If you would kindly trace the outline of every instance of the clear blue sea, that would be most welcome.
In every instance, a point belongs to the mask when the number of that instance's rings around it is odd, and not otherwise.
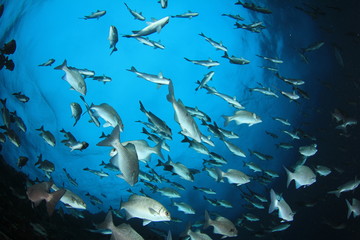
[[[16,40],[16,51],[8,56],[15,64],[13,71],[3,68],[0,72],[0,99],[6,99],[6,105],[0,104],[2,111],[1,125],[5,125],[4,116],[5,108],[19,116],[28,129],[24,132],[13,122],[9,126],[19,137],[21,145],[16,148],[7,135],[0,152],[8,165],[25,174],[28,180],[49,181],[43,170],[35,166],[39,155],[56,165],[50,177],[54,183],[75,193],[86,202],[85,219],[79,217],[73,224],[80,224],[78,229],[89,228],[88,222],[100,223],[110,208],[119,209],[121,201],[126,202],[130,195],[144,193],[162,204],[176,221],[151,223],[141,227],[141,221],[120,219],[115,215],[116,222],[126,222],[135,227],[145,240],[150,229],[171,230],[174,239],[183,239],[181,234],[189,224],[204,220],[205,210],[227,218],[237,225],[238,236],[230,239],[340,239],[358,239],[358,218],[347,218],[348,208],[345,200],[359,199],[358,189],[344,193],[338,198],[329,192],[359,176],[359,127],[356,120],[359,116],[359,85],[360,76],[358,56],[360,52],[359,2],[327,1],[251,1],[255,4],[271,10],[271,15],[244,8],[235,1],[170,0],[165,9],[157,1],[134,0],[126,2],[130,9],[141,12],[146,21],[135,20],[122,1],[104,0],[50,1],[2,0],[4,11],[0,19],[0,47],[11,40]],[[146,165],[140,161],[139,170],[151,174],[151,169],[164,178],[161,182],[151,181],[157,188],[170,187],[180,192],[181,198],[171,199],[150,189],[141,180],[132,186],[115,175],[120,174],[100,166],[102,162],[109,163],[111,147],[96,146],[102,133],[110,134],[114,127],[104,127],[105,120],[99,117],[100,127],[91,122],[80,93],[70,89],[70,84],[62,79],[66,72],[54,69],[65,61],[73,68],[93,70],[96,76],[108,76],[112,81],[104,83],[86,76],[87,93],[83,96],[88,104],[98,105],[105,103],[113,107],[121,118],[125,129],[120,134],[120,142],[145,139],[151,147],[157,145],[142,132],[144,125],[136,121],[148,122],[147,116],[140,110],[139,100],[151,112],[164,121],[172,129],[172,140],[165,140],[171,151],[161,150],[166,163],[169,155],[173,162],[180,162],[188,168],[197,170],[193,182],[187,181],[157,165],[160,157],[153,154]],[[160,87],[128,71],[133,66],[139,72],[157,75],[161,73],[173,83],[176,100],[180,99],[185,106],[197,108],[208,115],[217,126],[237,134],[239,138],[226,140],[240,148],[247,157],[237,156],[197,118],[193,118],[202,134],[210,137],[215,146],[201,142],[211,152],[215,152],[227,160],[226,164],[215,166],[203,161],[212,158],[193,149],[183,139],[180,126],[175,120],[173,105],[166,99],[169,92],[167,84]],[[287,188],[287,176],[284,166],[292,171],[301,158],[299,147],[317,144],[317,153],[307,159],[305,165],[314,171],[317,165],[327,166],[332,172],[327,176],[316,175],[316,182],[309,186],[296,189],[293,182]],[[165,45],[164,49],[151,47],[124,36],[146,27],[148,22],[189,12],[199,13],[191,18],[172,17],[162,29],[145,37]],[[287,230],[272,233],[268,230],[280,224],[281,220],[276,211],[269,215],[270,189],[274,189],[289,205],[295,214]],[[205,168],[220,168],[224,173],[229,169],[236,169],[250,176],[250,182],[239,186],[229,183],[225,177],[223,183],[211,178]],[[261,122],[250,126],[246,124],[237,125],[233,120],[225,127],[223,115],[230,116],[240,110],[244,110],[255,114],[261,118]],[[237,101],[245,108],[239,110],[204,88],[194,91],[198,84],[210,70],[216,72],[207,85]],[[89,145],[85,150],[71,150],[61,142],[65,139],[61,129],[72,133],[78,141],[86,141]],[[226,47],[229,57],[244,58],[251,63],[242,65],[232,63],[224,57],[224,51],[215,49],[200,33]],[[108,38],[110,26],[116,26],[118,34],[117,51],[112,52]],[[44,141],[38,130],[41,126],[54,135],[57,144],[53,147]],[[75,126],[70,106],[73,101],[81,105],[83,114]],[[180,212],[171,201],[188,203],[196,211],[191,215]],[[220,65],[209,68],[184,60],[216,60]],[[259,21],[264,28],[254,28],[257,32],[236,28],[235,23],[250,25]],[[203,197],[228,201],[233,207],[213,206]],[[222,235],[213,233],[212,228],[192,227],[202,231],[214,239],[220,239]],[[58,216],[60,209],[67,215],[72,212],[60,201],[52,218]],[[270,96],[251,90],[255,88],[270,88],[278,97]],[[82,19],[98,10],[105,10],[106,14],[98,19]],[[102,178],[82,169],[104,170],[110,176]],[[278,78],[276,72],[286,79],[303,80],[304,84],[294,85]],[[210,195],[194,189],[193,186],[213,189],[217,194]],[[48,239],[64,239],[58,231],[48,231]],[[25,103],[18,100],[13,93],[20,92],[31,99]],[[259,220],[251,223],[242,216],[249,213],[259,216]],[[280,92],[298,93],[299,99],[291,100]],[[337,108],[345,119],[338,122],[332,117]],[[262,170],[256,173],[244,164],[253,162]],[[271,156],[270,160],[262,160],[254,155],[252,151]],[[28,157],[26,165],[20,168],[17,161],[20,156]],[[250,204],[245,197],[263,205],[261,210]],[[71,184],[63,168],[75,179],[78,186]],[[272,178],[264,174],[268,170],[277,173],[280,177]],[[17,192],[26,197],[26,182],[22,188],[17,188]],[[102,204],[91,202],[88,193],[100,199]],[[94,234],[94,239],[110,239],[109,235]],[[254,193],[266,198],[268,202],[262,203],[254,197]],[[240,15],[244,20],[240,21],[222,14]],[[51,66],[38,66],[50,59],[56,60]],[[350,119],[351,123],[342,131],[338,126]],[[287,119],[289,126],[273,119],[277,117]],[[165,180],[181,184],[186,190],[181,190]],[[298,139],[293,139],[283,131],[297,133]],[[281,143],[291,144],[292,149],[277,147]],[[257,55],[284,61],[274,63]],[[315,43],[324,43],[315,50],[308,47]],[[31,207],[31,202],[26,198],[18,201]],[[9,132],[4,126],[0,133]],[[299,87],[301,94],[292,88]],[[336,229],[341,223],[346,227]],[[299,53],[303,53],[307,61],[302,58]],[[166,239],[158,233],[159,239]]]

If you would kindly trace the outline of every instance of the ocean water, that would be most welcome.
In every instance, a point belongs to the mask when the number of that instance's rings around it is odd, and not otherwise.
[[[26,132],[21,131],[15,123],[8,125],[19,137],[21,145],[16,148],[7,135],[5,143],[1,143],[1,154],[6,164],[30,181],[49,181],[48,177],[35,164],[40,154],[56,166],[50,177],[56,185],[70,190],[82,198],[87,206],[82,212],[86,218],[75,218],[72,211],[59,201],[53,216],[47,217],[46,208],[31,208],[31,203],[26,196],[27,182],[11,186],[4,184],[4,196],[11,194],[10,187],[26,199],[12,197],[17,204],[29,207],[26,213],[13,209],[22,221],[18,223],[3,218],[4,227],[13,223],[18,227],[0,229],[5,235],[30,229],[38,239],[73,239],[87,232],[83,239],[110,239],[111,236],[88,232],[84,229],[96,229],[91,223],[101,223],[110,208],[119,209],[121,201],[126,202],[131,194],[145,194],[161,203],[176,221],[151,223],[144,227],[138,219],[127,220],[114,217],[116,224],[127,221],[146,239],[163,239],[169,229],[175,239],[185,238],[181,234],[189,224],[204,221],[205,210],[227,218],[237,225],[238,236],[230,239],[358,239],[358,218],[347,218],[348,210],[345,199],[359,198],[358,189],[342,193],[339,198],[329,192],[357,178],[359,170],[358,136],[359,92],[359,3],[336,1],[253,1],[253,3],[270,9],[272,13],[266,14],[247,9],[233,1],[170,1],[165,9],[156,1],[133,0],[126,3],[131,9],[142,13],[146,21],[135,20],[122,1],[67,1],[30,1],[20,0],[15,1],[0,1],[5,7],[0,19],[1,45],[16,39],[16,51],[8,57],[16,64],[13,71],[3,68],[0,72],[0,99],[6,99],[6,104],[1,106],[3,116],[6,108],[21,118],[26,126]],[[160,157],[153,154],[147,163],[139,162],[139,169],[153,176],[152,169],[163,178],[160,182],[153,178],[150,182],[159,188],[170,187],[180,192],[181,198],[171,199],[148,187],[141,181],[132,186],[116,176],[119,172],[111,171],[99,165],[103,162],[109,163],[111,147],[96,146],[102,133],[110,134],[114,127],[103,127],[105,121],[99,117],[100,127],[91,122],[80,93],[70,89],[70,85],[62,79],[64,71],[53,69],[66,59],[68,66],[95,71],[96,76],[108,76],[112,81],[104,83],[85,77],[87,92],[84,97],[88,105],[106,103],[113,107],[122,119],[124,128],[120,135],[120,142],[145,139],[151,147],[157,145],[141,132],[145,126],[137,121],[148,122],[147,117],[140,109],[139,100],[151,112],[163,120],[172,129],[172,140],[165,140],[171,151],[162,149],[163,161],[171,159],[197,171],[191,183],[156,165]],[[180,99],[187,106],[197,108],[206,113],[217,126],[237,134],[239,138],[226,140],[241,148],[246,157],[235,156],[199,119],[194,118],[202,134],[210,137],[215,146],[202,143],[210,151],[221,155],[228,163],[218,166],[203,162],[211,157],[189,148],[174,117],[174,110],[167,98],[169,91],[168,85],[159,87],[154,83],[138,77],[129,70],[133,66],[140,72],[157,75],[161,73],[173,83],[176,100]],[[287,188],[287,174],[283,167],[292,170],[301,160],[299,147],[317,144],[317,154],[308,158],[304,164],[313,170],[318,164],[332,169],[328,176],[316,175],[316,182],[309,186],[296,189],[293,182]],[[233,122],[225,126],[223,115],[230,116],[239,110],[203,88],[196,91],[198,84],[210,70],[216,72],[208,85],[238,101],[246,110],[260,117],[262,122],[250,126]],[[189,19],[172,17],[160,32],[145,36],[164,45],[164,50],[142,44],[137,39],[122,37],[143,28],[154,19],[183,14],[189,11],[200,14]],[[282,222],[277,213],[268,214],[271,188],[289,204],[295,214],[289,228],[283,231],[270,232]],[[210,177],[204,168],[237,169],[251,177],[250,182],[240,186],[229,183],[226,178],[221,183]],[[274,68],[284,78],[303,80],[305,84],[295,85],[304,93],[294,102],[280,92],[295,92],[294,86],[276,77],[276,72],[262,67]],[[242,65],[230,63],[224,56],[224,51],[218,50],[203,38],[200,33],[226,46],[228,55],[249,60],[249,64]],[[85,149],[72,151],[61,142],[65,139],[62,129],[72,133],[78,141],[85,141],[90,145]],[[71,102],[80,103],[84,114],[75,126],[70,107]],[[110,26],[116,26],[118,33],[117,51],[112,52],[108,38]],[[52,133],[57,141],[54,147],[46,143],[38,130],[41,126]],[[260,21],[264,27],[256,32],[234,27],[235,22],[249,25]],[[186,202],[195,210],[195,214],[183,214],[171,202]],[[191,63],[183,58],[194,60],[217,60],[220,65],[209,68]],[[192,230],[198,229],[215,239],[220,239],[222,235],[213,233],[212,227],[205,229],[196,225]],[[205,198],[228,201],[232,206],[228,208],[210,204]],[[96,10],[106,10],[106,14],[98,19],[82,19]],[[28,227],[30,223],[40,223],[47,232],[45,236]],[[250,90],[263,87],[271,89],[278,97],[269,96]],[[82,169],[104,170],[110,176],[102,178]],[[194,189],[193,186],[213,189],[217,195],[210,195]],[[12,93],[24,93],[30,100],[25,103],[19,101]],[[271,156],[271,160],[262,160],[253,155],[252,150]],[[244,214],[255,214],[260,220],[252,222],[244,219]],[[252,162],[263,170],[256,173],[244,164]],[[28,157],[26,165],[20,168],[17,161],[20,156]],[[273,119],[277,117],[287,119],[291,125],[287,126]],[[288,150],[277,147],[280,142],[289,144],[294,147]],[[68,180],[64,169],[77,181],[77,187]],[[265,174],[267,170],[275,171],[280,177],[272,178]],[[222,14],[240,15],[244,21],[238,21]],[[15,175],[1,175],[10,185]],[[51,66],[37,66],[50,59],[56,60]],[[262,203],[254,197],[254,193],[266,198],[268,202]],[[338,109],[343,119],[337,122],[333,116]],[[91,202],[88,193],[100,199],[102,203]],[[274,63],[257,55],[280,60],[284,63]],[[298,134],[299,139],[292,139],[284,130]],[[180,183],[186,190],[179,189],[170,182]],[[316,49],[308,47],[315,43],[324,43]],[[250,204],[247,199],[260,204],[259,208]],[[163,233],[152,233],[156,228]],[[3,126],[2,133],[10,131]],[[6,125],[2,116],[1,125]],[[304,53],[305,62],[300,53]]]

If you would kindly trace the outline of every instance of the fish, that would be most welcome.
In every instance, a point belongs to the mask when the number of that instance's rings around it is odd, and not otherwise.
[[[111,82],[112,80],[112,78],[105,75],[101,76],[92,76],[91,79],[94,80],[101,82],[103,82],[105,85],[107,82]]]
[[[191,140],[189,139],[185,136],[183,140],[180,142],[184,142],[189,143],[189,148],[191,148],[195,150],[197,152],[201,154],[209,155],[210,153],[210,152],[207,148],[207,147],[203,145],[204,144],[198,142],[194,140]]]
[[[97,144],[97,146],[109,146],[115,148],[117,152],[117,154],[111,158],[111,162],[114,166],[118,167],[122,174],[116,175],[123,179],[131,186],[132,186],[138,182],[139,168],[139,162],[135,146],[132,144],[128,144],[125,148],[120,142],[120,127],[116,126],[113,130],[110,136],[105,139]]]
[[[81,106],[77,103],[76,102],[72,102],[70,105],[72,116],[75,119],[75,123],[72,125],[75,126],[76,124],[79,120],[82,114],[82,110]]]
[[[245,65],[250,63],[250,61],[246,59],[241,57],[242,58],[240,58],[233,56],[230,57],[227,52],[224,52],[223,58],[227,58],[228,59],[230,63],[235,64],[241,65]]]
[[[214,228],[214,233],[219,234],[224,236],[221,238],[232,237],[236,237],[238,232],[234,224],[228,219],[224,217],[220,216],[219,216],[214,220],[211,219],[206,209],[205,212],[205,218],[204,229],[210,227],[208,226],[213,226]]]
[[[87,104],[83,96],[80,96],[81,99],[84,103],[88,113],[91,119],[90,122],[92,122],[98,127],[100,127],[100,123],[98,119],[98,116],[95,116],[93,110],[91,110],[90,106]]]
[[[249,88],[250,92],[259,92],[263,94],[268,96],[272,96],[278,98],[279,96],[269,88],[250,88],[250,90]]]
[[[198,84],[200,85],[194,90],[196,91],[202,88],[206,85],[207,85],[208,82],[211,81],[215,73],[214,71],[209,71],[211,72],[207,73],[201,81],[202,82],[198,81],[196,83]]]
[[[171,18],[185,18],[192,19],[192,18],[197,16],[200,14],[196,12],[191,12],[189,9],[189,11],[182,14],[171,16]]]
[[[270,191],[270,197],[271,201],[268,212],[271,213],[275,210],[278,209],[279,211],[278,216],[279,214],[279,218],[283,219],[285,221],[293,221],[293,218],[295,214],[291,209],[282,196],[276,194],[272,188]]]
[[[124,223],[123,223],[117,226],[114,225],[112,214],[112,211],[109,211],[106,216],[103,222],[99,224],[96,224],[96,228],[99,229],[107,229],[111,230],[111,239],[118,240],[129,240],[127,239],[136,240],[144,240],[144,238],[133,229],[130,224]]]
[[[11,143],[15,145],[16,147],[20,147],[21,146],[21,142],[19,137],[14,130],[6,128],[5,127],[6,131],[4,133],[9,139]]]
[[[232,184],[239,186],[250,182],[250,177],[244,173],[238,170],[234,169],[228,169],[226,173],[222,171],[218,168],[216,168],[216,172],[218,177],[218,180],[216,181],[220,181],[225,177],[227,178],[229,183]]]
[[[132,16],[134,16],[134,18],[138,20],[143,21],[145,20],[145,18],[142,14],[141,12],[137,12],[129,8],[127,4],[125,3],[124,3],[126,7]]]
[[[217,50],[221,50],[225,52],[229,51],[228,50],[227,47],[226,47],[221,43],[223,42],[217,42],[210,38],[205,35],[205,34],[202,33],[198,34],[202,37],[208,42]]]
[[[360,184],[360,180],[356,179],[358,178],[356,176],[354,180],[351,180],[340,186],[339,186],[336,190],[327,192],[330,194],[334,194],[338,197],[340,197],[340,194],[344,192],[355,190],[359,185]]]
[[[288,188],[292,180],[295,180],[296,185],[296,189],[297,189],[303,186],[309,186],[314,183],[316,182],[316,176],[314,172],[308,167],[304,165],[300,165],[295,167],[295,171],[294,172],[290,172],[285,166],[284,168],[287,174],[287,186]]]
[[[44,127],[42,126],[38,129],[35,130],[42,132],[40,134],[40,135],[45,141],[47,143],[51,146],[54,147],[56,145],[56,141],[54,136],[50,131],[44,130]]]
[[[211,118],[204,112],[198,109],[198,107],[192,108],[194,107],[185,106],[187,111],[191,114],[191,116],[195,117],[201,120],[203,120],[207,122],[211,122]]]
[[[355,218],[359,216],[360,214],[360,201],[354,198],[352,199],[352,203],[351,205],[347,199],[346,202],[348,209],[348,213],[347,218],[349,219],[352,213],[353,213],[353,217]]]
[[[291,92],[281,91],[280,93],[286,97],[290,99],[290,101],[294,101],[299,99],[300,97],[301,96],[297,95],[295,91]]]
[[[169,86],[168,84],[169,93],[166,97],[169,102],[172,103],[175,113],[175,117],[174,115],[175,120],[180,126],[182,130],[181,133],[183,135],[189,137],[198,142],[201,143],[201,138],[202,134],[199,129],[198,126],[195,121],[189,113],[184,105],[180,99],[178,100],[175,99],[174,91],[174,87],[172,82],[171,80]]]
[[[172,188],[168,187],[163,187],[165,188],[157,188],[156,187],[155,192],[159,192],[160,193],[164,196],[165,196],[169,198],[180,198],[181,196],[179,192]]]
[[[90,172],[98,176],[102,179],[102,178],[110,176],[109,175],[109,174],[101,170],[102,171],[97,170],[93,170],[88,168],[85,168],[82,170]]]
[[[64,173],[65,171],[66,176],[71,184],[72,184],[77,187],[78,185],[78,183],[77,183],[75,178],[74,178],[69,174],[65,168],[63,168]]]
[[[142,78],[150,82],[156,83],[158,87],[161,87],[163,85],[169,85],[169,83],[171,80],[167,78],[165,78],[161,72],[157,75],[150,74],[142,72],[137,71],[135,67],[133,67],[133,66],[129,69],[126,70],[134,73],[140,78]]]
[[[48,215],[50,216],[54,213],[55,207],[57,203],[62,197],[65,194],[66,190],[64,189],[59,189],[58,191],[51,193],[49,193],[49,191],[54,182],[42,182],[33,185],[27,188],[26,195],[27,193],[28,199],[37,207],[44,199],[46,202],[46,206]]]
[[[212,238],[210,238],[207,234],[203,233],[200,232],[200,230],[196,230],[195,232],[191,230],[191,225],[188,225],[188,226],[185,230],[181,235],[182,236],[189,236],[190,238],[190,240],[212,240]]]
[[[60,201],[64,203],[66,207],[76,209],[86,209],[86,204],[79,196],[68,189],[64,189],[66,190],[64,194],[61,198]],[[52,190],[57,191],[61,189],[54,184],[51,186]]]
[[[245,19],[243,18],[239,15],[227,14],[223,14],[220,16],[225,16],[229,17],[238,21],[242,21]]]
[[[60,65],[54,68],[54,69],[59,70],[63,70],[65,73],[65,75],[61,78],[66,81],[70,84],[71,88],[83,95],[86,95],[87,91],[86,83],[85,83],[84,79],[80,73],[78,71],[72,70],[67,66],[67,60],[63,60],[65,61]]]
[[[72,70],[76,71],[82,75],[84,79],[88,77],[93,77],[95,75],[95,71],[90,70],[86,69],[82,69],[74,67],[69,66],[68,68],[71,70]]]
[[[49,174],[55,171],[55,166],[53,162],[46,160],[42,160],[42,155],[41,153],[38,157],[38,161],[33,165],[37,166],[38,164],[38,168],[42,170],[46,173]]]
[[[324,42],[320,41],[316,42],[315,42],[309,45],[305,48],[301,48],[301,52],[304,54],[311,51],[314,51],[320,48],[324,45]]]
[[[110,127],[110,126],[114,128],[117,126],[119,126],[120,131],[122,132],[124,128],[124,126],[121,118],[114,108],[108,104],[107,103],[103,103],[99,105],[94,105],[93,103],[90,107],[91,110],[93,110],[95,115],[101,117],[106,123],[102,126],[105,127]]]
[[[149,121],[154,125],[156,129],[155,132],[161,132],[162,134],[162,135],[166,136],[166,138],[171,140],[172,138],[172,133],[171,129],[165,122],[150,111],[147,111],[141,101],[139,101],[140,106],[140,110],[147,116]]]
[[[302,80],[298,79],[286,78],[282,76],[277,72],[276,71],[275,76],[276,76],[280,79],[286,83],[296,86],[303,85],[305,82]]]
[[[29,101],[30,99],[29,97],[24,94],[20,92],[15,93],[11,94],[14,95],[20,102],[25,103]]]
[[[133,34],[127,35],[122,36],[127,38],[136,37],[140,37],[149,35],[153,33],[158,32],[159,33],[169,21],[171,17],[167,16],[159,20],[153,19],[152,18],[152,22],[149,22],[147,27],[144,28],[138,31],[133,31]]]
[[[300,138],[297,134],[299,133],[295,132],[295,133],[287,131],[288,130],[285,130],[281,131],[288,135],[293,139],[300,139]]]
[[[103,203],[103,201],[97,197],[93,195],[89,194],[91,193],[86,193],[85,196],[88,196],[90,198],[90,202],[94,205],[97,204],[102,205]]]
[[[317,144],[310,144],[312,145],[304,146],[299,147],[299,150],[300,154],[306,157],[309,157],[315,155],[317,151]]]
[[[170,146],[164,141],[165,140],[161,138],[154,134],[149,133],[145,128],[142,128],[142,133],[146,134],[147,136],[148,134],[148,139],[152,141],[157,144],[161,142],[163,144],[161,145],[162,149],[163,149],[167,151],[170,151]]]
[[[167,8],[168,4],[168,0],[159,0],[158,2],[160,3],[162,8],[164,9]]]
[[[173,173],[178,175],[183,179],[189,181],[194,181],[194,177],[190,170],[184,165],[182,163],[178,162],[176,163],[171,160],[170,156],[168,156],[168,161],[165,163],[164,163],[159,160],[158,159],[158,164],[155,166],[163,166],[164,168],[164,170],[173,172]]]
[[[256,5],[253,3],[248,2],[244,2],[244,3],[239,0],[239,1],[234,4],[237,5],[241,5],[245,8],[261,13],[266,14],[271,14],[272,12],[272,11],[266,8]]]
[[[215,194],[217,193],[213,190],[209,188],[201,187],[193,186],[194,189],[197,190],[201,191],[207,194]]]
[[[271,62],[279,64],[283,63],[283,61],[279,59],[275,58],[271,58],[259,55],[255,55],[257,56],[264,59],[265,60],[267,60]]]
[[[171,221],[171,217],[170,212],[159,202],[151,198],[134,194],[129,197],[127,202],[121,203],[120,209],[124,209],[126,212],[126,219],[137,218],[143,219],[143,227],[151,222]]]
[[[29,159],[27,158],[29,157],[21,156],[18,158],[17,166],[20,168],[24,167],[27,163]]]
[[[326,176],[330,174],[332,172],[331,169],[325,166],[320,165],[316,165],[315,170],[320,176]]]
[[[211,94],[219,97],[223,99],[227,102],[232,106],[238,109],[244,109],[245,107],[240,104],[236,99],[236,96],[232,97],[229,96],[225,94],[219,92],[215,89],[210,87],[206,85],[206,86],[203,87],[207,90],[208,90],[207,94]]]
[[[253,162],[247,162],[243,161],[243,166],[247,166],[248,167],[255,172],[262,172],[262,170],[258,165]]]
[[[151,41],[153,44],[155,49],[159,48],[160,49],[165,49],[165,46],[160,42],[162,41],[155,42],[157,41]]]
[[[148,143],[144,140],[132,140],[130,141],[122,142],[122,145],[126,147],[129,144],[133,144],[135,147],[137,155],[139,160],[145,162],[145,163],[149,161],[151,157],[151,154],[155,154],[159,156],[162,159],[164,159],[164,157],[161,151],[162,143],[163,142],[160,142],[156,145],[154,147],[150,147]]]
[[[37,66],[51,66],[55,61],[56,60],[52,58],[43,63]]]
[[[225,119],[224,126],[226,126],[232,121],[236,121],[234,122],[238,125],[244,124],[248,124],[249,127],[255,124],[260,123],[262,122],[261,118],[254,113],[248,111],[242,110],[238,110],[240,111],[236,111],[234,115],[230,116],[227,116],[223,115],[222,117]]]
[[[6,102],[7,100],[6,98],[4,99],[0,99],[0,103],[1,102],[3,106],[2,109],[1,108],[3,122],[6,128],[9,129],[11,121],[11,115],[9,110],[6,106]]]
[[[246,155],[244,151],[234,144],[225,140],[223,140],[223,141],[229,150],[234,154],[240,157],[246,157]]]
[[[266,161],[264,160],[269,160],[273,159],[273,156],[266,154],[256,151],[248,149],[250,153],[250,154],[255,156],[261,160]]]
[[[287,126],[290,126],[291,124],[288,119],[286,119],[278,117],[271,117],[275,120],[278,121]]]
[[[243,214],[244,218],[249,221],[251,222],[255,222],[260,220],[259,217],[255,216],[256,215],[249,213],[245,213],[247,214]]]
[[[86,20],[91,19],[98,19],[106,14],[106,11],[104,10],[97,10],[96,12],[92,12],[92,13],[88,15],[83,17],[82,19]]]
[[[267,231],[268,232],[276,232],[283,231],[287,229],[292,225],[288,223],[281,223],[281,224],[270,227]]]
[[[112,25],[111,24],[109,31],[108,39],[110,43],[110,48],[112,48],[112,50],[110,54],[110,55],[114,52],[118,50],[116,47],[116,45],[118,41],[118,32],[116,27]]]
[[[21,117],[18,116],[16,112],[16,111],[12,112],[11,113],[11,120],[13,123],[14,121],[16,125],[25,133],[27,130],[27,128],[24,122]]]
[[[185,60],[193,63],[197,65],[204,66],[208,68],[214,67],[215,66],[219,66],[220,64],[219,62],[215,61],[214,61],[210,58],[207,60],[191,60],[185,57],[184,58]]]

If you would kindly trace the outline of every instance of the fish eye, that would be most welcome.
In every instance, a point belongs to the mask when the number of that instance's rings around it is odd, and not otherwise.
[[[165,215],[168,216],[170,215],[168,211],[165,211]]]

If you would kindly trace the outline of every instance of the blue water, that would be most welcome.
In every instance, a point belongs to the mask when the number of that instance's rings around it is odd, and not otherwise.
[[[203,221],[205,210],[221,214],[234,222],[248,212],[261,216],[261,223],[245,224],[259,231],[268,228],[272,221],[279,223],[280,219],[275,215],[267,214],[268,202],[263,210],[245,208],[246,203],[239,188],[244,192],[249,192],[245,186],[238,187],[225,183],[216,182],[203,171],[203,159],[209,158],[189,148],[187,143],[181,143],[183,136],[178,133],[181,129],[174,119],[174,110],[166,98],[168,86],[157,88],[155,84],[147,81],[126,70],[134,66],[138,71],[153,74],[163,73],[164,77],[171,79],[174,85],[176,98],[181,99],[186,106],[197,107],[209,115],[220,127],[224,127],[223,115],[231,115],[237,110],[218,97],[207,93],[205,89],[195,90],[197,81],[210,71],[215,71],[214,77],[208,84],[222,93],[235,97],[247,110],[261,116],[262,122],[249,127],[245,125],[236,126],[233,121],[225,128],[239,135],[239,139],[229,140],[246,152],[247,158],[237,157],[229,151],[220,139],[212,137],[216,147],[207,146],[209,150],[218,153],[229,162],[220,169],[237,169],[253,177],[247,187],[268,198],[270,188],[283,195],[296,214],[290,228],[278,235],[284,239],[294,236],[305,226],[312,234],[318,229],[328,234],[344,234],[321,223],[322,219],[338,216],[345,222],[347,211],[344,197],[338,199],[325,193],[356,177],[359,168],[355,146],[358,130],[357,125],[349,128],[350,138],[341,137],[331,116],[335,108],[341,108],[350,117],[355,118],[359,116],[358,99],[359,60],[353,58],[355,53],[359,53],[359,37],[348,32],[360,33],[358,25],[348,25],[348,16],[356,13],[337,2],[329,1],[311,2],[327,13],[314,19],[294,7],[303,6],[301,1],[255,1],[273,10],[272,14],[266,15],[246,9],[232,1],[171,1],[165,10],[155,1],[136,0],[127,2],[130,8],[142,13],[147,20],[185,13],[189,10],[200,13],[191,19],[173,18],[160,32],[148,36],[152,40],[159,41],[166,46],[164,50],[150,48],[133,39],[121,36],[146,27],[146,23],[134,19],[121,1],[66,1],[19,1],[0,1],[6,6],[3,15],[0,19],[1,45],[15,38],[17,45],[16,52],[10,57],[15,63],[14,71],[0,70],[0,99],[7,99],[6,107],[22,118],[28,130],[25,134],[12,125],[22,141],[18,149],[8,140],[3,144],[1,153],[9,165],[24,173],[32,180],[49,181],[43,171],[34,166],[39,155],[55,164],[56,170],[50,175],[55,183],[77,193],[87,204],[87,209],[90,213],[107,212],[110,207],[118,209],[121,200],[126,201],[131,194],[127,190],[131,187],[113,172],[104,169],[110,176],[102,179],[82,169],[86,167],[100,171],[102,161],[108,162],[110,148],[96,146],[102,133],[111,134],[111,127],[98,127],[89,122],[88,114],[83,115],[75,127],[70,108],[70,102],[77,102],[85,109],[78,92],[69,89],[69,84],[61,78],[65,72],[53,69],[66,59],[69,66],[89,69],[112,78],[111,82],[105,84],[86,78],[87,91],[85,98],[88,103],[111,105],[120,115],[124,124],[121,141],[146,139],[146,135],[141,133],[143,125],[134,121],[147,121],[146,117],[139,109],[139,100],[149,110],[165,121],[173,131],[172,140],[167,140],[171,151],[162,150],[166,159],[169,154],[174,162],[181,162],[189,168],[200,170],[193,182],[188,182],[156,166],[158,158],[154,154],[148,164],[160,175],[183,185],[187,191],[180,191],[181,199],[174,200],[189,203],[196,211],[196,215],[185,215],[172,205],[170,199],[148,189],[140,182],[130,189],[138,195],[141,188],[149,195],[163,204],[180,223],[152,223],[148,226],[172,231],[175,237],[183,231],[189,222]],[[318,144],[318,153],[307,161],[311,167],[320,164],[333,168],[333,173],[326,177],[317,176],[317,182],[305,189],[294,190],[294,184],[286,189],[286,174],[282,166],[290,168],[299,160],[298,146]],[[311,216],[311,210],[296,206],[297,200],[309,201],[327,198],[340,208],[341,213],[323,215],[325,208],[318,212],[316,226],[307,224],[303,214]],[[277,67],[282,76],[304,80],[305,84],[299,87],[310,95],[310,99],[301,98],[296,102],[290,100],[280,94],[279,90],[292,92],[291,86],[281,81],[270,71],[259,66]],[[201,32],[216,41],[221,42],[228,48],[228,54],[252,61],[247,65],[236,65],[223,58],[223,52],[214,48],[200,36]],[[225,13],[239,15],[245,19],[242,23],[250,24],[261,20],[266,27],[260,34],[234,28],[235,20],[221,15]],[[276,171],[281,176],[266,184],[261,184],[257,177],[262,175],[243,166],[243,162],[256,162],[262,169]],[[81,152],[73,151],[60,142],[64,139],[61,129],[71,132],[78,140],[89,142],[89,147]],[[193,190],[193,186],[213,188],[217,193],[206,197],[229,201],[234,208],[214,207],[203,199],[204,193]],[[111,25],[115,25],[119,33],[118,50],[110,55],[108,32]],[[298,50],[320,40],[325,43],[320,49],[307,53],[309,64],[304,63],[298,54]],[[43,126],[55,135],[56,147],[49,146],[39,135],[37,129]],[[294,131],[299,129],[316,138],[316,142],[307,138],[293,140],[281,130]],[[220,61],[220,65],[210,69],[185,61],[184,57],[191,59]],[[279,94],[278,99],[255,92],[250,92],[249,88],[259,87],[258,82]],[[99,19],[82,20],[82,17],[98,10],[107,10],[107,14]],[[274,156],[272,160],[262,161],[249,153],[248,149]],[[29,102],[21,103],[11,94],[20,91],[31,98]],[[239,225],[239,239],[254,237],[253,233]],[[345,66],[339,64],[334,53],[334,44],[340,47]],[[18,168],[16,159],[20,156],[27,156],[30,160],[22,169]],[[282,59],[284,63],[275,65],[255,55]],[[295,147],[290,150],[278,149],[275,144],[286,141]],[[92,205],[86,193],[94,195],[104,202],[100,205]],[[291,123],[290,127],[273,120],[272,116],[286,118]],[[78,188],[71,184],[64,173],[63,168],[78,182]],[[50,67],[37,66],[53,57],[57,61]],[[212,134],[196,120],[202,133],[207,136]],[[275,139],[267,135],[265,130],[276,134],[280,137]],[[221,235],[213,235],[209,228],[206,232],[216,240]],[[140,161],[140,170],[147,172],[148,168]],[[346,194],[346,200],[354,197],[356,192]],[[166,183],[155,183],[158,187],[172,186]],[[335,167],[343,169],[343,174],[336,173]],[[60,202],[57,207],[69,212]],[[338,6],[341,11],[327,7]],[[357,220],[349,219],[349,226]]]

